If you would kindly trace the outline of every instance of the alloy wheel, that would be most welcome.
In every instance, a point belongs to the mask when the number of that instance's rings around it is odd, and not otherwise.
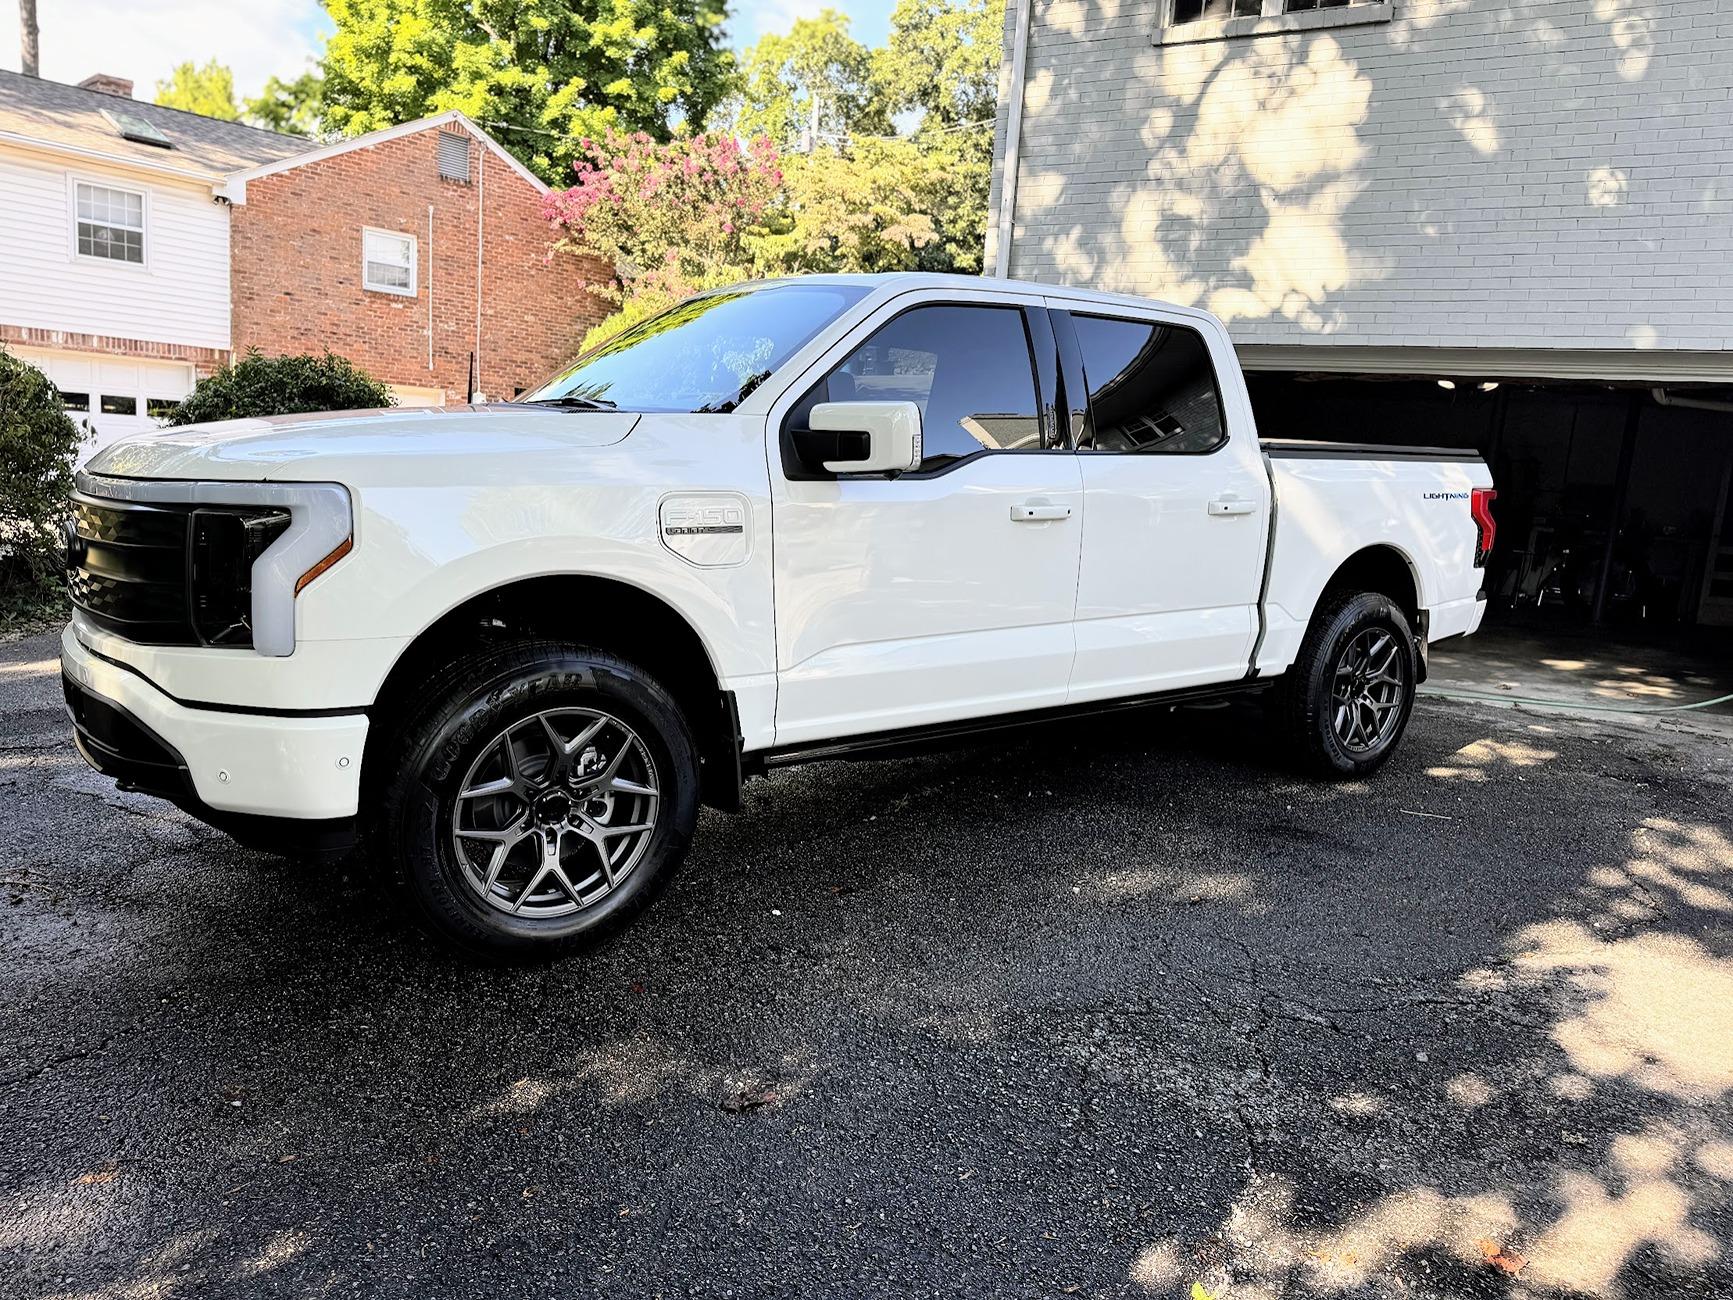
[[[1347,644],[1337,661],[1331,690],[1334,732],[1345,749],[1356,754],[1370,753],[1384,746],[1394,734],[1404,700],[1406,681],[1406,663],[1397,634],[1386,627],[1364,628]]]
[[[661,789],[654,760],[638,733],[618,717],[596,709],[564,708],[542,711],[505,729],[485,746],[462,781],[450,817],[452,843],[466,882],[489,906],[515,916],[554,919],[593,905],[619,886],[638,865],[655,833]]]

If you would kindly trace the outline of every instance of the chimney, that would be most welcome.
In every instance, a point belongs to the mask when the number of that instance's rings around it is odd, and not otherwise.
[[[77,84],[80,88],[129,99],[132,98],[134,85],[131,80],[110,74],[98,73],[84,79]]]
[[[39,29],[36,0],[20,0],[19,8],[21,33],[21,70],[25,76],[39,77]]]

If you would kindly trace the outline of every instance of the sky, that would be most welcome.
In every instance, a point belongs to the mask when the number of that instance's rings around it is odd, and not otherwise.
[[[233,70],[238,98],[254,95],[270,75],[292,78],[307,69],[330,25],[318,0],[38,0],[42,76],[73,84],[98,70],[134,80],[137,98],[153,99],[156,85],[181,61],[203,62],[213,56]],[[786,30],[795,18],[814,14],[826,6],[826,0],[731,0],[730,43],[743,49],[765,32]],[[829,5],[850,13],[855,37],[872,46],[884,41],[894,0],[829,0]],[[16,72],[20,62],[17,0],[0,0],[0,66]]]

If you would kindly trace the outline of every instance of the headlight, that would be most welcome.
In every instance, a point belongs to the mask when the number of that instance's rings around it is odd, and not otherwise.
[[[71,534],[77,546],[103,550],[102,562],[85,575],[69,547],[70,580],[74,601],[91,616],[152,643],[252,647],[260,654],[283,657],[294,651],[295,601],[301,591],[349,552],[354,542],[350,493],[339,484],[226,482],[119,479],[79,472],[74,506],[78,518],[90,517]],[[147,611],[132,607],[148,600],[156,603]]]

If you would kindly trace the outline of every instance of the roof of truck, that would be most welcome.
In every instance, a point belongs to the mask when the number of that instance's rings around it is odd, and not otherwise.
[[[828,283],[855,285],[877,290],[900,292],[930,288],[959,290],[997,288],[1069,297],[1096,302],[1148,308],[1153,307],[1205,317],[1210,314],[1201,309],[1156,299],[1101,291],[1085,286],[1050,284],[1000,277],[928,272],[888,272],[871,274],[820,274],[785,277],[748,282],[749,287],[767,287],[777,285]]]

